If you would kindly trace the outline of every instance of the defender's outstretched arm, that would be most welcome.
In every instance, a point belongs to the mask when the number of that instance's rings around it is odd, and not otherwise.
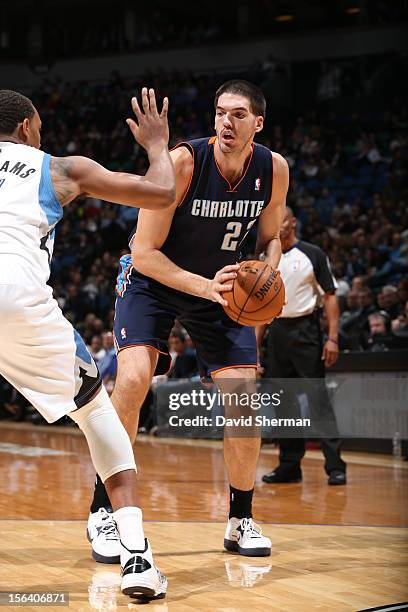
[[[175,173],[168,149],[169,131],[167,118],[168,108],[168,99],[164,99],[162,112],[158,114],[154,91],[143,88],[142,93],[142,112],[135,97],[131,101],[138,122],[128,118],[127,122],[137,142],[146,149],[149,158],[150,166],[145,176],[110,171],[94,161],[85,157],[75,156],[51,159],[51,175],[57,198],[63,207],[82,194],[129,206],[151,209],[162,209],[170,205],[175,200]]]

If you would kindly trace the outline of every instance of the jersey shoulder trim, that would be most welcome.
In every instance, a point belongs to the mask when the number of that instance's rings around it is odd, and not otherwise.
[[[177,205],[177,208],[181,207],[185,201],[190,189],[194,174],[195,166],[195,153],[194,148],[190,142],[186,141],[185,142],[181,142],[171,149],[171,151],[175,150],[179,148],[183,147],[187,148],[190,152],[192,157],[192,161],[193,165],[189,181],[185,191],[180,201]]]
[[[51,154],[44,154],[41,169],[41,175],[39,187],[39,203],[47,218],[49,226],[52,227],[62,218],[63,214],[62,206],[61,205],[57,198],[52,181],[50,169],[51,158]]]
[[[269,149],[262,145],[258,144],[255,146],[261,147],[264,151],[268,153],[270,157],[271,169],[271,181],[270,196],[269,201],[266,205],[263,210],[266,210],[269,206],[271,204],[273,195],[274,175],[274,169],[273,152]]]

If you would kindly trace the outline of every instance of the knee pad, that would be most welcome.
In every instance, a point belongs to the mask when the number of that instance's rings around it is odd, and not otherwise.
[[[120,420],[104,387],[103,386],[95,398],[82,407],[68,414],[78,425],[83,432],[87,440],[92,460],[95,468],[103,482],[112,475],[125,470],[133,469],[137,472],[132,446],[128,435]]]

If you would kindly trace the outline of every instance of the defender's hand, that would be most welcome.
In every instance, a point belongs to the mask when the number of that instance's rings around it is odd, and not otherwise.
[[[228,302],[223,298],[222,293],[226,291],[231,291],[233,286],[232,282],[237,276],[237,272],[239,269],[239,264],[234,264],[232,265],[228,265],[218,271],[212,280],[208,280],[202,297],[209,300],[219,303],[224,306],[228,306]]]
[[[136,141],[149,153],[156,149],[160,149],[167,148],[169,140],[169,129],[167,117],[169,104],[167,96],[164,98],[162,110],[160,114],[158,112],[154,89],[142,88],[142,102],[143,112],[140,108],[136,97],[133,97],[131,101],[133,110],[137,119],[137,123],[132,119],[126,119],[127,123]]]

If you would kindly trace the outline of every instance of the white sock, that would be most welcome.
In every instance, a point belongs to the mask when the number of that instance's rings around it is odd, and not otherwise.
[[[145,539],[142,520],[142,510],[137,507],[124,507],[114,512],[114,518],[117,523],[121,541],[127,549],[132,551],[137,550],[144,550],[145,546]]]

